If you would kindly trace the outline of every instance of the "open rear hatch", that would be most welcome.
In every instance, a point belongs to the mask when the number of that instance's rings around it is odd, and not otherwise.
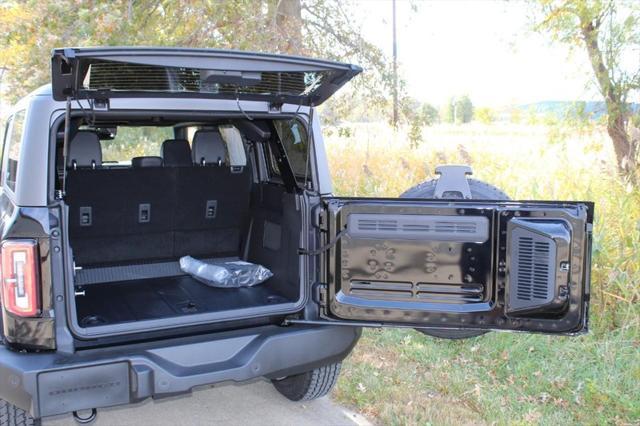
[[[291,103],[305,105],[318,105],[325,101],[347,82],[362,71],[359,66],[348,64],[298,57],[248,52],[201,49],[132,47],[115,47],[111,48],[68,48],[54,49],[52,53],[52,86],[54,99],[61,101],[68,98],[81,99],[106,99],[114,97],[159,96],[192,97],[266,101],[274,103]]]
[[[109,106],[109,98],[189,98],[226,99],[239,101],[261,101],[277,106],[286,103],[313,107],[322,103],[362,70],[354,65],[290,56],[206,49],[112,47],[108,48],[60,48],[52,51],[52,90],[54,100],[68,101],[62,152],[64,173],[59,196],[69,206],[70,242],[77,269],[75,289],[69,287],[73,330],[78,337],[91,338],[258,317],[270,321],[269,317],[298,311],[306,300],[305,269],[297,252],[303,228],[304,201],[294,190],[297,184],[283,148],[274,128],[251,140],[269,145],[276,153],[283,185],[253,184],[251,163],[240,170],[222,167],[220,158],[177,167],[101,167],[98,152],[85,167],[78,161],[67,159],[76,132],[71,125],[71,100],[88,100],[91,107]],[[177,261],[183,254],[218,260],[229,256],[263,265],[273,271],[273,277],[255,288],[223,289],[208,287],[179,270]]]

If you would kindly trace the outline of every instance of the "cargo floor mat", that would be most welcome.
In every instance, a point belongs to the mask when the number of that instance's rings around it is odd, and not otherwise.
[[[128,322],[164,318],[195,314],[215,312],[293,302],[275,290],[275,283],[266,282],[255,287],[227,289],[213,288],[199,282],[189,276],[176,276],[142,280],[131,280],[119,283],[93,284],[83,287],[84,295],[76,297],[78,320],[83,327],[98,326]]]

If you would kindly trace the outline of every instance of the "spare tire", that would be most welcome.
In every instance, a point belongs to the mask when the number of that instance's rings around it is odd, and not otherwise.
[[[510,198],[505,192],[494,186],[476,179],[468,178],[469,188],[473,199],[488,200],[510,200]],[[437,179],[432,179],[415,186],[409,189],[400,195],[400,198],[417,198],[434,199]]]
[[[469,189],[471,193],[472,199],[489,200],[510,200],[510,198],[506,193],[494,186],[479,180],[468,178]],[[415,328],[416,330],[429,336],[446,339],[462,339],[479,336],[487,333],[487,331],[477,330],[448,330],[426,329]],[[437,179],[432,179],[415,186],[409,189],[399,196],[401,198],[415,198],[434,199]]]

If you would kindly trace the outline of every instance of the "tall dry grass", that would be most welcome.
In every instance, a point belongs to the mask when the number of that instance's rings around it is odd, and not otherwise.
[[[356,196],[397,196],[410,187],[432,177],[434,168],[439,164],[464,163],[472,166],[476,177],[502,188],[514,199],[589,200],[596,202],[592,273],[591,332],[585,336],[569,338],[503,333],[490,333],[482,337],[460,341],[447,341],[429,338],[409,330],[367,330],[345,366],[334,396],[340,402],[352,406],[379,424],[636,424],[640,421],[640,229],[640,193],[617,179],[609,141],[605,133],[598,129],[588,132],[562,130],[561,138],[554,127],[497,124],[491,125],[440,126],[424,129],[424,142],[416,149],[410,149],[405,131],[395,134],[384,124],[368,123],[326,129],[327,148],[336,194]]]

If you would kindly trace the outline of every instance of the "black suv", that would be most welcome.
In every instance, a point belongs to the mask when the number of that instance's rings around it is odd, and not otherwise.
[[[362,70],[357,66],[306,58],[202,49],[131,48],[65,48],[52,51],[52,82],[17,103],[8,119],[2,152],[1,196],[2,342],[0,349],[0,424],[9,425],[33,423],[42,417],[90,409],[89,420],[97,408],[132,403],[146,398],[184,393],[199,385],[266,377],[292,401],[325,396],[337,379],[341,361],[354,348],[362,327],[412,327],[432,336],[458,338],[499,330],[575,334],[587,331],[592,202],[512,201],[498,189],[467,177],[471,170],[460,165],[439,168],[440,178],[416,186],[399,199],[333,197],[317,107]],[[274,275],[259,286],[232,289],[208,287],[182,271],[177,261],[184,255],[205,261],[242,260],[267,267]]]

